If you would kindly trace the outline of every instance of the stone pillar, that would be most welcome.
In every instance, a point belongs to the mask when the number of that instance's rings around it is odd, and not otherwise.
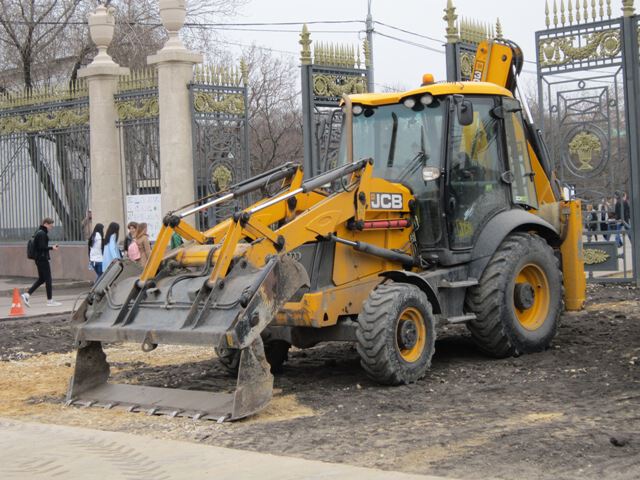
[[[114,100],[119,76],[128,74],[129,70],[116,64],[107,53],[107,49],[112,39],[115,25],[114,9],[99,5],[88,18],[91,37],[99,51],[91,64],[79,71],[79,76],[87,78],[89,93],[90,134],[91,188],[90,206],[93,214],[93,223],[103,223],[106,227],[111,221],[119,222],[122,230],[125,217],[123,194],[123,175],[120,158],[120,140],[116,125],[117,113]]]
[[[165,213],[195,200],[195,193],[192,142],[192,118],[189,97],[188,84],[192,79],[194,65],[202,62],[202,54],[186,50],[179,36],[179,31],[183,26],[186,15],[186,0],[160,0],[160,13],[163,24],[168,32],[169,38],[164,47],[155,55],[148,57],[148,63],[158,67],[160,166],[161,209]],[[193,225],[194,217],[184,219]]]

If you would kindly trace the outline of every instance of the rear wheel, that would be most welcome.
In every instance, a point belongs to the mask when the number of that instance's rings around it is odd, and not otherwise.
[[[435,324],[431,306],[425,294],[417,286],[392,282],[379,285],[370,294],[358,318],[357,337],[357,349],[361,359],[361,365],[371,378],[381,384],[394,385],[413,383],[423,377],[430,365],[434,351],[435,337]]]
[[[535,235],[520,233],[513,233],[506,238],[495,253],[485,270],[478,285],[470,288],[467,293],[466,302],[467,309],[476,314],[476,318],[467,324],[478,347],[486,353],[499,358],[526,353],[537,352],[548,348],[557,331],[562,305],[562,280],[558,262],[551,248],[544,240]]]

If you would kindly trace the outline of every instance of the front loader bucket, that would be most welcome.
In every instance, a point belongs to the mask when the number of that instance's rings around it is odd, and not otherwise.
[[[298,262],[286,256],[273,256],[263,268],[254,268],[241,260],[234,266],[221,284],[210,290],[206,286],[207,276],[187,275],[159,275],[154,285],[147,289],[137,288],[135,267],[125,262],[113,264],[96,285],[74,317],[74,325],[77,350],[75,370],[67,392],[67,403],[89,406],[122,407],[135,411],[210,419],[239,419],[258,412],[268,404],[272,395],[273,378],[266,358],[260,333],[271,321],[276,313],[297,290],[308,283],[307,273]],[[211,345],[237,349],[241,352],[238,376],[234,394],[109,383],[110,368],[101,342],[138,342],[146,352],[159,344]]]

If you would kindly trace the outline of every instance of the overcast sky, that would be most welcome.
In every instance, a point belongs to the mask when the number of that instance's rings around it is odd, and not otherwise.
[[[453,0],[458,16],[493,23],[500,17],[505,37],[517,42],[524,50],[526,60],[535,61],[535,31],[545,28],[545,0]],[[432,72],[438,80],[443,80],[445,75],[445,59],[443,54],[376,35],[374,39],[375,87],[380,90],[384,86],[412,88],[419,84],[423,73]],[[440,40],[434,41],[400,32],[380,25],[374,26],[380,33],[394,36],[438,50],[444,50],[445,23],[443,17],[446,0],[372,0],[372,12],[374,20]],[[347,20],[365,20],[367,11],[367,0],[325,0],[318,2],[295,0],[252,0],[242,11],[240,16],[226,21],[233,22],[285,22]],[[252,43],[275,50],[299,63],[299,26],[246,27],[272,29],[278,32],[227,31],[224,38],[230,42],[247,45]],[[309,25],[313,40],[358,44],[365,36],[363,23],[344,24],[317,24]],[[526,75],[525,84],[535,82],[535,75]],[[613,0],[612,4],[619,14],[620,0]],[[525,70],[535,71],[535,64],[525,64]],[[239,45],[229,45],[230,49],[239,54]]]

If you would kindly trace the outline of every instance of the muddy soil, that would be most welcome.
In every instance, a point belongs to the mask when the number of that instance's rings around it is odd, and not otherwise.
[[[262,413],[244,421],[222,424],[95,409],[64,408],[62,401],[73,360],[67,322],[63,319],[6,321],[0,327],[0,416],[145,434],[235,448],[393,470],[463,478],[546,479],[640,479],[640,291],[624,287],[589,287],[589,307],[581,313],[564,313],[559,333],[550,351],[504,360],[488,359],[475,349],[464,327],[450,327],[440,330],[432,368],[426,377],[416,384],[402,387],[382,387],[368,380],[359,366],[358,354],[351,345],[334,343],[291,352],[283,373],[276,377],[274,402]],[[117,380],[150,385],[219,390],[233,388],[233,381],[218,364],[210,350],[163,347],[144,355],[137,346],[119,346],[107,350]]]

